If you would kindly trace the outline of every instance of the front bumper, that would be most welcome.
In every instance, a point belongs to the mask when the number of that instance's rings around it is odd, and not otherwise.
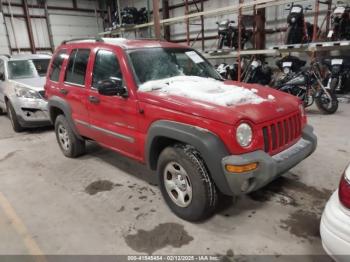
[[[225,173],[225,177],[233,195],[237,195],[254,191],[264,186],[279,176],[293,167],[313,153],[317,145],[317,138],[313,133],[313,128],[307,124],[303,130],[301,139],[295,144],[289,148],[273,156],[271,156],[261,150],[241,155],[234,155],[228,156],[222,159],[222,167]],[[257,162],[259,166],[255,170],[243,173],[230,173],[226,171],[225,166],[229,164],[232,165],[245,165],[256,162]]]
[[[17,118],[21,126],[29,128],[34,127],[46,126],[51,125],[48,112],[48,104],[46,100],[42,99],[32,99],[16,97],[11,98],[11,103],[14,108]]]
[[[340,262],[350,261],[350,211],[344,208],[339,201],[338,195],[338,191],[333,193],[333,194],[327,204],[322,216],[320,228],[320,232],[323,246],[325,250],[335,261]]]

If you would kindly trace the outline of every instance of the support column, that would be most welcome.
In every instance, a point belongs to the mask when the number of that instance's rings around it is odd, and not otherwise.
[[[160,22],[159,5],[159,0],[153,0],[153,13],[154,29],[155,37],[158,39],[162,38],[161,37],[161,29]]]
[[[169,6],[169,0],[162,0],[162,9],[163,19],[168,19],[170,17]],[[170,27],[171,26],[167,25],[165,26],[164,27],[164,38],[168,41],[170,41]]]
[[[266,38],[265,29],[265,20],[266,22],[265,13],[265,8],[259,8],[261,9],[257,9],[255,19],[256,30],[255,33],[255,49],[265,49]]]
[[[27,27],[29,39],[30,41],[30,47],[31,51],[33,54],[36,53],[34,38],[33,33],[30,16],[28,6],[27,0],[22,0],[24,13]]]
[[[49,40],[52,53],[53,51],[54,53],[55,48],[53,39],[53,35],[52,31],[50,18],[48,10],[47,1],[48,0],[46,0],[44,4],[44,8],[46,20],[47,30],[48,30]]]

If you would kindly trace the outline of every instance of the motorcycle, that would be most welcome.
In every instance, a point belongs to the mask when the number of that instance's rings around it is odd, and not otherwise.
[[[311,6],[305,7],[305,8],[301,5],[296,4],[292,3],[291,5],[288,5],[287,11],[290,11],[287,20],[288,26],[285,43],[288,44],[292,44],[307,43],[312,41],[313,31],[313,25],[310,23],[305,21],[304,10],[312,10]]]
[[[242,82],[251,83],[257,83],[263,85],[267,85],[271,82],[272,76],[272,69],[266,64],[268,63],[263,63],[261,60],[255,59],[251,61],[243,75],[244,75]]]
[[[126,8],[122,9],[120,14],[121,16],[121,20],[119,17],[118,11],[117,9],[114,13],[113,22],[112,21],[113,28],[115,28],[119,26],[131,25],[138,24],[143,24],[148,22],[148,17],[147,10],[146,8],[142,8],[138,9],[134,7],[124,7]]]
[[[274,78],[276,79],[272,85],[277,86],[281,84],[279,83],[285,81],[285,78],[289,78],[293,75],[298,72],[306,65],[306,61],[301,60],[297,57],[289,55],[288,55],[279,60],[276,61],[276,66],[280,69],[281,73],[277,75],[279,76]]]
[[[220,50],[225,46],[236,49],[238,49],[239,44],[241,49],[244,49],[244,47],[246,43],[251,37],[251,33],[247,31],[243,25],[241,27],[241,42],[242,43],[238,43],[238,37],[239,31],[238,27],[234,26],[235,21],[225,20],[218,22],[217,21],[218,29],[219,40],[218,45],[218,50]]]
[[[323,64],[326,65],[329,71],[328,78],[327,76],[326,81],[325,85],[334,92],[337,93],[346,93],[350,91],[350,57],[342,57],[340,58],[327,58],[323,60]]]
[[[329,40],[334,41],[346,40],[350,40],[350,6],[342,3],[338,3],[332,13],[331,24],[331,30],[329,30],[327,37]]]
[[[319,62],[313,62],[309,70],[304,70],[294,74],[290,74],[282,81],[275,87],[276,89],[290,94],[296,96],[302,100],[304,107],[309,107],[315,102],[320,111],[326,114],[332,114],[336,112],[338,108],[338,100],[335,93],[330,89],[322,84],[322,80],[320,66]]]
[[[301,60],[297,57],[289,55],[287,56],[286,56],[276,62],[277,67],[286,75],[290,74],[291,73],[296,73],[300,71],[302,67],[303,67],[306,65],[306,61]]]

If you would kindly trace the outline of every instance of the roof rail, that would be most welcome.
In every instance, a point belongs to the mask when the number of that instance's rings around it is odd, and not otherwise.
[[[70,42],[75,42],[89,40],[93,40],[97,42],[104,42],[104,41],[101,37],[98,36],[96,37],[79,38],[75,38],[68,40],[61,41],[63,42],[60,44],[66,44]]]
[[[11,55],[7,54],[0,54],[0,56],[4,56],[8,58],[11,58]]]

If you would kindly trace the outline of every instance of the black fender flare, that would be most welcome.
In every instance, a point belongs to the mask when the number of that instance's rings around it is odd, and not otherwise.
[[[210,173],[211,177],[220,191],[224,194],[231,195],[232,193],[227,182],[222,166],[222,159],[229,155],[228,150],[220,138],[208,130],[198,127],[177,122],[162,120],[160,120],[153,123],[148,130],[145,149],[145,157],[148,167],[152,170],[156,170],[158,157],[156,153],[155,147],[157,142],[157,138],[167,138],[191,145],[199,151]]]
[[[83,139],[79,134],[74,123],[71,112],[71,108],[67,101],[57,96],[54,96],[50,98],[48,102],[48,107],[50,118],[51,121],[53,125],[55,124],[53,119],[52,118],[52,112],[53,108],[57,108],[61,110],[64,114],[65,117],[70,127],[74,133],[79,139]]]

